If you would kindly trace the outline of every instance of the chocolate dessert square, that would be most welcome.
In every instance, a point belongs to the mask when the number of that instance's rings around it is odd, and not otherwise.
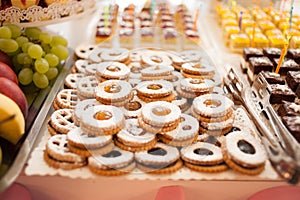
[[[270,100],[269,100],[271,104],[278,104],[282,103],[283,99],[285,101],[294,102],[294,101],[296,97],[295,93],[286,85],[275,84],[271,84],[270,87],[271,91],[270,92]]]
[[[300,69],[300,65],[296,63],[293,59],[285,58],[281,65],[279,72],[279,74],[286,75],[288,71],[299,71]],[[277,66],[279,61],[279,58],[274,58],[273,61],[274,68],[276,69]]]
[[[244,48],[243,51],[243,56],[246,61],[248,61],[250,57],[263,57],[264,55],[262,51],[260,49],[256,48],[251,48],[251,47],[249,48]]]
[[[269,84],[279,84],[283,85],[285,84],[285,80],[278,74],[273,72],[265,71],[261,71],[263,72],[260,72]]]
[[[277,111],[278,115],[281,116],[300,116],[300,105],[293,102],[282,101],[282,103],[279,107]]]
[[[285,116],[281,118],[283,123],[290,132],[295,138],[299,143],[300,141],[300,116]]]
[[[249,69],[254,73],[252,74],[257,74],[262,71],[272,71],[273,67],[273,65],[269,58],[267,57],[253,57],[249,58]]]
[[[263,48],[263,54],[269,58],[269,59],[278,58],[280,57],[281,53],[281,49],[272,47],[268,47],[270,48]]]
[[[296,91],[300,84],[300,71],[291,71],[287,72],[286,80],[289,87],[294,91]]]
[[[300,49],[298,48],[296,49],[289,49],[287,52],[287,53],[286,57],[289,58],[294,59],[296,63],[297,62],[299,65],[300,63]]]

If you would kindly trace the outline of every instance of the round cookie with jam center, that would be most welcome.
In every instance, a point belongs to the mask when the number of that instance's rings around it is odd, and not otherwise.
[[[79,126],[80,125],[80,121],[81,117],[83,111],[90,107],[98,105],[101,105],[101,103],[100,103],[95,99],[85,99],[87,100],[83,100],[78,103],[75,108],[73,114],[73,120],[76,126]]]
[[[182,90],[190,92],[207,92],[212,91],[213,87],[215,86],[213,81],[208,79],[197,79],[189,78],[185,78],[180,81],[180,86]]]
[[[221,148],[212,144],[204,142],[198,142],[184,147],[180,150],[181,156],[181,157],[184,161],[184,165],[192,170],[203,172],[219,172],[224,171],[229,168],[228,167],[225,163],[223,157]]]
[[[132,100],[131,100],[122,107],[121,108],[123,112],[125,117],[128,118],[137,118],[140,114],[142,108],[145,104],[144,102],[140,100],[137,96],[134,96]]]
[[[224,159],[228,166],[234,170],[244,174],[251,175],[256,175],[262,172],[264,169],[267,158],[265,150],[262,144],[255,138],[250,134],[245,133],[241,131],[235,131],[230,133],[225,136],[222,145],[222,151]]]
[[[101,52],[100,57],[104,62],[109,61],[118,62],[126,64],[129,64],[131,60],[130,58],[130,54],[128,49],[122,48],[114,48],[112,49],[108,49],[104,50]]]
[[[147,132],[140,127],[137,119],[127,119],[125,128],[120,131],[116,136],[115,144],[121,148],[122,149],[133,152],[142,151],[150,149],[155,145],[157,140],[155,134]]]
[[[147,173],[158,174],[172,173],[178,170],[182,167],[182,161],[178,158],[180,158],[180,155],[178,149],[174,147],[168,146],[162,143],[157,143],[154,147],[146,151],[136,152],[135,155],[135,159],[137,163],[137,167],[141,170]]]
[[[108,105],[123,106],[130,101],[133,97],[131,84],[126,81],[120,80],[109,80],[98,84],[98,85],[95,89],[96,98],[100,103]]]
[[[106,154],[102,155],[98,155],[92,156],[88,158],[88,166],[91,171],[92,172],[98,175],[109,176],[114,176],[121,175],[129,173],[134,169],[136,165],[134,159],[134,154],[131,152],[123,150],[117,147],[115,147],[112,151]]]
[[[170,58],[163,52],[159,51],[145,51],[141,56],[141,62],[142,66],[146,67],[156,65],[161,65],[168,66],[172,64],[172,62]]]
[[[171,103],[162,101],[158,101],[156,102],[152,102],[145,105],[142,109],[141,113],[141,117],[145,123],[146,122],[148,124],[159,127],[163,127],[169,124],[173,124],[179,122],[181,117],[181,111],[179,107]]]
[[[212,76],[215,74],[216,68],[206,64],[194,63],[184,63],[182,66],[181,71],[185,73],[186,74],[194,75],[205,76]]]
[[[130,73],[130,69],[124,64],[119,62],[103,62],[99,64],[98,65],[96,69],[96,76],[99,80],[100,79],[102,78],[107,80],[111,79],[124,80],[128,78]]]
[[[159,81],[144,81],[139,83],[136,87],[138,97],[140,97],[157,98],[165,97],[171,95],[173,90],[173,86],[170,82],[162,80],[157,80]]]
[[[172,131],[159,134],[161,140],[165,143],[171,146],[184,146],[188,145],[192,143],[198,138],[199,124],[198,120],[191,116],[186,114],[182,114],[180,122],[177,128]]]
[[[83,131],[91,135],[112,135],[117,133],[123,128],[125,124],[125,120],[124,116],[122,112],[118,107],[107,105],[98,105],[96,106],[90,107],[84,111],[83,112],[81,116],[80,126]]]

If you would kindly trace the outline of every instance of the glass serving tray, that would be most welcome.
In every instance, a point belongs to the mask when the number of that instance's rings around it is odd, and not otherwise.
[[[6,189],[17,177],[20,173],[25,163],[30,152],[43,124],[43,122],[49,110],[56,95],[60,88],[61,82],[63,82],[65,77],[68,72],[74,61],[72,55],[74,54],[72,50],[69,50],[70,57],[58,68],[60,72],[56,80],[51,81],[48,87],[42,90],[36,90],[32,92],[31,88],[23,88],[25,93],[29,93],[28,90],[30,90],[30,94],[26,94],[28,101],[29,106],[28,116],[26,122],[25,133],[16,145],[14,145],[4,139],[0,138],[0,143],[2,150],[3,154],[2,163],[0,166],[0,192]]]

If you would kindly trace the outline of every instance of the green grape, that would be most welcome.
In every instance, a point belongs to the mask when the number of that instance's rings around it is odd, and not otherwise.
[[[55,54],[60,60],[64,60],[68,58],[69,54],[68,49],[65,47],[61,45],[57,45],[53,47],[52,46],[51,52]]]
[[[24,64],[27,65],[32,63],[32,58],[26,53],[19,53],[17,56],[17,61],[19,64],[24,65]]]
[[[50,44],[42,43],[41,42],[41,47],[42,47],[44,52],[49,53],[51,52],[51,48]]]
[[[17,42],[15,40],[11,39],[2,39],[4,38],[0,39],[0,50],[6,53],[11,53],[17,51],[19,47]]]
[[[65,47],[67,47],[68,42],[67,41],[64,37],[60,36],[54,36],[52,37],[51,46],[61,45]]]
[[[22,47],[21,47],[23,52],[26,53],[28,52],[28,48],[35,43],[30,42],[26,42],[24,43],[23,43]]]
[[[42,89],[46,88],[49,84],[49,82],[47,76],[45,74],[41,74],[37,72],[36,71],[33,75],[33,82],[35,85],[37,87],[41,89]]]
[[[41,58],[43,54],[43,50],[41,46],[37,44],[34,44],[29,46],[27,52],[28,50],[28,55],[33,58],[36,59],[37,59]]]
[[[41,33],[39,36],[39,38],[43,44],[44,43],[49,44],[52,40],[52,36],[48,33]]]
[[[24,43],[29,42],[29,39],[27,37],[23,36],[20,36],[15,39],[19,46],[21,47]]]
[[[42,74],[46,73],[49,69],[49,65],[46,59],[42,58],[35,60],[34,65],[35,69],[38,73]]]
[[[19,72],[18,77],[19,82],[23,85],[28,85],[32,82],[33,78],[33,73],[32,69],[28,68],[24,68]]]
[[[17,72],[21,69],[22,69],[22,65],[18,63],[17,58],[17,56],[20,54],[13,56],[12,60],[14,68],[14,71]]]
[[[52,53],[49,53],[45,55],[44,58],[48,61],[49,65],[49,67],[56,67],[59,63],[59,59],[56,55]]]
[[[35,27],[29,27],[25,29],[25,33],[28,38],[29,36],[29,38],[34,40],[38,40],[40,35],[41,31],[39,28]]]
[[[49,68],[49,70],[44,74],[47,76],[48,80],[51,80],[57,77],[58,73],[58,69],[56,68]]]
[[[11,38],[15,38],[14,39],[18,37],[22,34],[22,30],[21,27],[17,26],[19,25],[11,24],[8,24],[4,26],[7,26],[11,31]]]
[[[6,26],[2,26],[1,28],[0,26],[0,38],[10,39],[12,37],[12,33],[10,29]]]

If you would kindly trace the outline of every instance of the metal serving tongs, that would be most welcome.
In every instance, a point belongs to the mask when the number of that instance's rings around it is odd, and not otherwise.
[[[235,102],[243,105],[248,112],[251,118],[259,131],[259,136],[263,144],[264,145],[270,161],[272,165],[280,177],[286,181],[291,184],[297,184],[299,180],[300,172],[299,161],[296,157],[295,149],[293,150],[294,146],[290,139],[283,134],[281,128],[278,127],[276,123],[276,119],[270,105],[269,100],[270,99],[266,100],[267,96],[264,92],[263,94],[262,86],[259,86],[259,82],[251,87],[249,86],[244,86],[242,82],[239,79],[236,72],[231,68],[228,73],[224,80],[224,88],[225,92],[231,94]]]

